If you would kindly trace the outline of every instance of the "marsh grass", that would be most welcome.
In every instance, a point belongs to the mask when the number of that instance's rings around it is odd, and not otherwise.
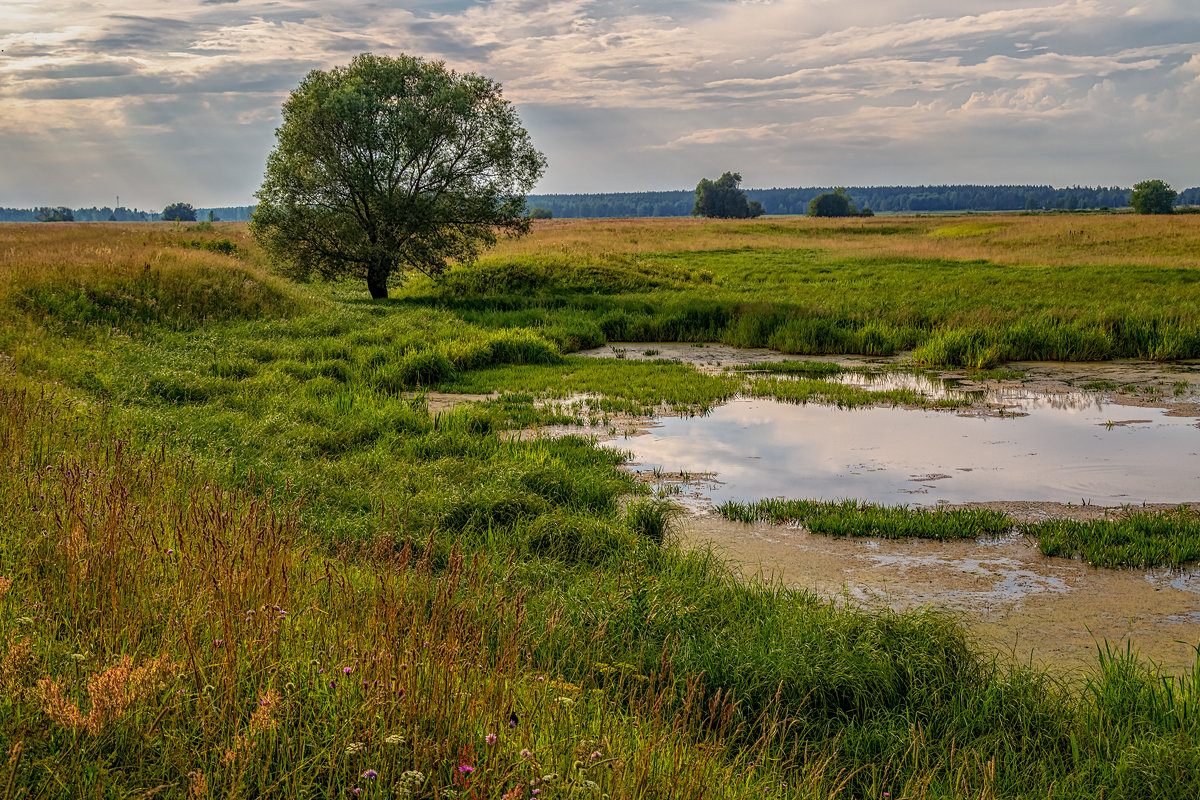
[[[723,241],[726,253],[696,253],[713,284],[638,296],[564,291],[509,304],[508,296],[440,300],[415,281],[393,302],[366,301],[359,287],[290,287],[239,277],[260,257],[236,226],[185,232],[166,226],[6,226],[0,371],[0,643],[0,735],[9,746],[0,768],[4,796],[331,796],[496,797],[726,797],[1181,797],[1200,793],[1196,681],[1162,678],[1132,653],[1105,661],[1086,688],[983,655],[956,621],[935,612],[867,613],[778,585],[737,579],[710,554],[678,552],[660,510],[621,512],[634,482],[614,468],[621,456],[580,437],[524,441],[514,431],[578,416],[570,400],[583,392],[629,408],[677,404],[693,412],[743,389],[746,375],[702,376],[679,365],[562,357],[565,343],[645,325],[699,338],[753,313],[781,320],[759,297],[740,302],[728,285],[762,268],[784,280],[797,268],[830,284],[963,267],[817,253],[843,240],[865,250],[928,239],[925,220],[884,232],[790,224],[667,226],[620,248],[629,226],[564,228],[612,250]],[[135,274],[158,251],[238,276],[248,301],[275,310],[216,315],[203,295],[182,295],[180,317],[128,314],[81,323],[17,299],[62,275],[87,287]],[[915,336],[953,315],[931,302],[886,312]],[[432,413],[432,390],[450,388],[501,396]],[[171,242],[209,237],[237,243],[234,255]],[[742,251],[790,236],[802,253]],[[830,318],[863,328],[855,308],[840,302]],[[776,328],[737,323],[747,338]]]
[[[1132,512],[1115,519],[1082,521],[1064,520],[1047,520],[1022,526],[1023,533],[1037,541],[1042,552],[1047,556],[1068,557],[1079,556],[1089,564],[1099,567],[1180,567],[1200,561],[1200,519],[1188,508],[1182,507],[1173,511],[1157,513]]]
[[[728,519],[744,522],[798,523],[814,533],[836,536],[875,536],[885,538],[963,539],[1001,536],[1016,529],[1016,523],[1004,513],[983,509],[930,509],[901,506],[884,506],[852,500],[835,501],[765,499],[752,503],[728,501],[716,507],[717,512]]]
[[[1196,244],[1200,241],[1200,226],[1194,218],[1176,217],[1144,222],[1133,217],[1001,216],[947,224],[947,218],[865,221],[847,227],[816,220],[778,220],[763,224],[690,220],[574,221],[538,226],[534,238],[506,243],[477,267],[489,289],[451,295],[420,281],[405,289],[405,297],[446,307],[485,327],[508,325],[536,327],[566,352],[616,341],[716,341],[737,346],[768,347],[787,353],[891,355],[915,349],[918,363],[986,369],[1007,360],[1090,360],[1129,357],[1165,360],[1200,356]],[[578,278],[561,277],[534,292],[503,293],[505,270],[522,275],[547,258],[554,258],[560,273],[570,272],[574,257],[580,265]],[[664,276],[655,286],[641,285],[619,276],[635,261],[639,273]],[[598,260],[612,262],[610,273],[589,266]]]
[[[570,683],[538,670],[527,654],[528,595],[486,559],[452,550],[443,567],[379,541],[372,559],[352,563],[323,556],[303,544],[295,501],[222,490],[197,466],[122,430],[108,414],[79,413],[53,397],[5,388],[0,397],[4,428],[0,451],[8,467],[0,481],[9,533],[1,544],[4,714],[0,722],[10,755],[0,771],[8,796],[50,791],[50,796],[73,797],[157,787],[168,796],[334,796],[360,789],[372,794],[442,797],[447,789],[468,796],[528,796],[540,785],[544,797],[605,793],[654,798],[667,788],[683,797],[748,797],[768,790],[778,774],[753,763],[774,746],[740,754],[723,746],[730,730],[696,725],[702,706],[675,705],[670,675],[643,681]],[[799,768],[817,786],[836,784],[841,776],[821,760]]]

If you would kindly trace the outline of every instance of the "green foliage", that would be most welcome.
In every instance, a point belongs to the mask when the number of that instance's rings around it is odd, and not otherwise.
[[[808,209],[808,216],[815,217],[838,217],[857,216],[859,212],[854,204],[845,188],[839,187],[832,192],[821,194],[811,200]]]
[[[751,503],[729,501],[718,506],[717,512],[728,519],[744,522],[767,521],[777,523],[795,522],[803,525],[812,532],[835,536],[875,536],[885,538],[920,538],[941,540],[998,536],[1013,530],[1015,523],[1004,513],[977,509],[929,509],[900,506],[883,506],[851,500],[837,502],[810,500],[788,500],[773,498]]]
[[[1065,557],[1081,556],[1087,563],[1100,567],[1180,567],[1200,561],[1200,519],[1186,507],[1171,512],[1161,513],[1135,512],[1117,519],[1094,520],[1085,522],[1061,519],[1047,520],[1023,526],[1023,532],[1037,541],[1042,552],[1047,555]]]
[[[161,214],[162,221],[181,221],[196,222],[196,212],[194,208],[191,204],[182,202],[176,202],[168,205],[164,208]]]
[[[547,209],[537,207],[530,209],[529,218],[535,220],[547,220],[553,218],[553,212]]]
[[[691,212],[692,216],[698,216],[714,218],[736,218],[741,219],[761,216],[764,212],[763,206],[757,201],[749,202],[744,191],[739,188],[742,178],[739,173],[726,172],[715,181],[703,178],[697,186],[695,192],[695,203]]]
[[[1177,194],[1168,184],[1161,180],[1155,179],[1140,182],[1135,185],[1130,196],[1130,204],[1138,214],[1172,214]]]
[[[74,215],[72,209],[61,206],[59,207],[41,207],[36,210],[35,215],[36,220],[40,222],[70,222],[74,221]]]
[[[448,260],[471,262],[502,233],[519,234],[528,231],[529,219],[524,213],[524,196],[544,170],[545,158],[533,147],[512,106],[502,98],[500,85],[479,75],[452,72],[443,64],[401,55],[395,58],[365,53],[354,58],[349,66],[311,72],[285,102],[275,148],[270,155],[251,226],[260,243],[292,277],[364,278],[373,298],[385,298],[393,275],[413,269],[435,277],[443,272]]]

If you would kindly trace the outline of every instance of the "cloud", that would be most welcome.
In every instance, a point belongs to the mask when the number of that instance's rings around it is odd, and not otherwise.
[[[22,163],[21,179],[0,188],[0,204],[13,204],[35,187],[59,186],[62,193],[94,191],[82,176],[141,182],[121,195],[155,197],[161,175],[214,194],[196,203],[245,203],[261,171],[283,99],[308,71],[345,63],[358,51],[417,54],[498,79],[551,162],[542,191],[616,190],[694,185],[698,175],[737,168],[749,184],[895,182],[916,175],[955,181],[1036,180],[1059,174],[1066,183],[1110,183],[1150,164],[1185,185],[1199,184],[1200,22],[1190,0],[1014,0],[892,0],[752,2],[706,0],[415,0],[401,4],[347,0],[202,0],[198,3],[125,0],[118,15],[97,0],[9,0],[0,24],[0,146]],[[178,166],[181,151],[204,166],[190,170]],[[112,173],[103,154],[114,155],[122,170]]]

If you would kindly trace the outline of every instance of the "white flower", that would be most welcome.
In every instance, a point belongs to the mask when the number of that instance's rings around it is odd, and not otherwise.
[[[362,752],[365,748],[365,744],[362,742],[351,742],[345,749],[345,755],[355,755]]]

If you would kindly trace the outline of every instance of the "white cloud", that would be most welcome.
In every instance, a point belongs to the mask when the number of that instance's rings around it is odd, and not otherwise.
[[[1065,183],[1130,182],[1126,172],[1155,164],[1178,171],[1180,186],[1200,183],[1196,141],[1200,76],[1200,21],[1190,0],[1008,0],[898,0],[739,2],[648,0],[634,6],[609,0],[420,0],[364,4],[350,0],[248,0],[190,3],[153,0],[9,0],[0,23],[0,147],[22,164],[19,178],[0,188],[0,204],[28,204],[33,192],[78,193],[75,198],[38,196],[42,202],[90,202],[102,182],[141,179],[121,194],[151,205],[163,175],[206,194],[196,204],[248,203],[269,148],[281,101],[308,70],[344,63],[357,51],[410,52],[498,78],[508,98],[531,112],[529,127],[552,163],[541,190],[588,191],[688,186],[717,167],[739,169],[750,183],[852,182],[847,172],[872,170],[860,182],[893,183],[922,173],[926,179],[973,182],[1058,179]],[[201,165],[179,166],[180,140]],[[112,153],[124,169],[103,163]],[[1076,157],[1059,145],[1074,141]],[[76,179],[96,175],[94,186]]]

